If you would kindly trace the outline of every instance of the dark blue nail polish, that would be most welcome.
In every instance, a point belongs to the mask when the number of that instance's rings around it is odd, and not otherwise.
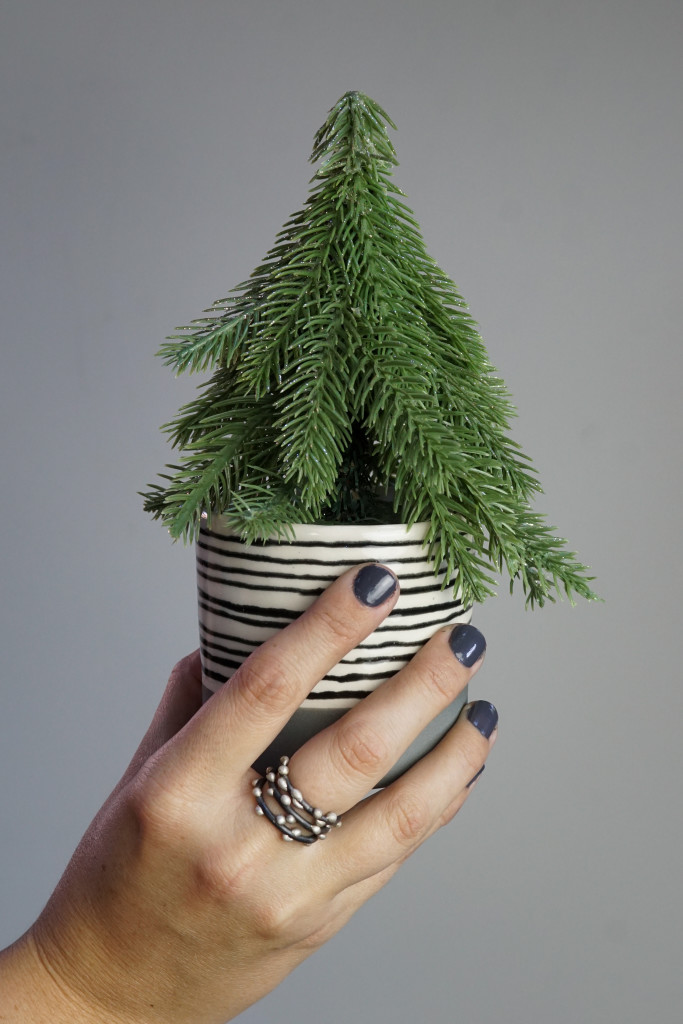
[[[449,645],[456,658],[466,667],[470,667],[477,662],[486,649],[486,642],[482,633],[475,627],[469,624],[458,624],[453,629],[449,638]]]
[[[467,717],[471,723],[475,726],[486,739],[490,738],[498,722],[498,713],[494,705],[486,701],[480,700],[473,703],[467,711]]]
[[[482,774],[486,765],[484,764],[471,780],[467,784],[466,788],[470,788],[474,783]]]
[[[369,564],[360,569],[355,578],[353,584],[354,594],[361,603],[370,607],[377,607],[390,597],[395,591],[397,587],[397,579],[390,571],[378,564]]]

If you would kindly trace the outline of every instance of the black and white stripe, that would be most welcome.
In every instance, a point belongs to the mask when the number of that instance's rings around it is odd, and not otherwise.
[[[395,570],[402,588],[395,609],[367,639],[347,655],[313,690],[302,707],[348,708],[398,671],[440,626],[469,621],[472,609],[465,609],[453,595],[453,581],[443,588],[444,575],[435,576],[422,544],[428,524],[417,524],[409,531],[401,524],[374,526],[301,525],[296,527],[294,542],[273,541],[246,546],[220,517],[213,517],[210,528],[204,523],[196,544],[200,638],[204,685],[213,692],[232,675],[246,657],[267,638],[297,617],[331,582],[352,565],[378,560]]]

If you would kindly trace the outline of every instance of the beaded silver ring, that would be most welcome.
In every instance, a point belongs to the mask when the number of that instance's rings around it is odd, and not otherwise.
[[[256,800],[255,814],[264,817],[281,832],[283,840],[289,842],[295,841],[309,845],[325,838],[332,828],[339,828],[342,824],[341,818],[333,812],[324,812],[308,803],[299,790],[293,786],[289,777],[289,757],[283,756],[277,769],[268,768],[264,776],[253,780],[252,785],[253,793]],[[279,806],[279,810],[268,803],[266,797]]]

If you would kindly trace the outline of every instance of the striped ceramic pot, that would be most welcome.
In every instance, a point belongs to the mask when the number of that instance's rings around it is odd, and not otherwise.
[[[374,632],[343,659],[317,685],[254,767],[263,771],[283,754],[289,755],[314,734],[329,725],[382,682],[396,673],[435,631],[445,625],[470,621],[471,611],[453,596],[453,583],[443,586],[445,575],[435,576],[422,544],[428,524],[420,523],[407,530],[405,525],[298,525],[292,542],[273,541],[245,545],[223,518],[213,515],[210,528],[205,518],[196,544],[200,640],[205,700],[225,682],[256,647],[300,614],[335,579],[353,565],[366,562],[383,562],[395,572],[401,584],[400,597],[391,613]],[[439,741],[455,720],[466,699],[465,692],[426,728],[381,783],[385,784],[397,777]]]

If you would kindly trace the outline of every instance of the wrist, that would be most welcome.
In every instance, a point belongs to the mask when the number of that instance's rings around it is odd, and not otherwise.
[[[0,952],[0,1023],[5,1024],[95,1024],[105,1024],[101,1014],[93,1015],[94,1008],[67,987],[52,969],[42,953],[32,928],[9,948]]]

